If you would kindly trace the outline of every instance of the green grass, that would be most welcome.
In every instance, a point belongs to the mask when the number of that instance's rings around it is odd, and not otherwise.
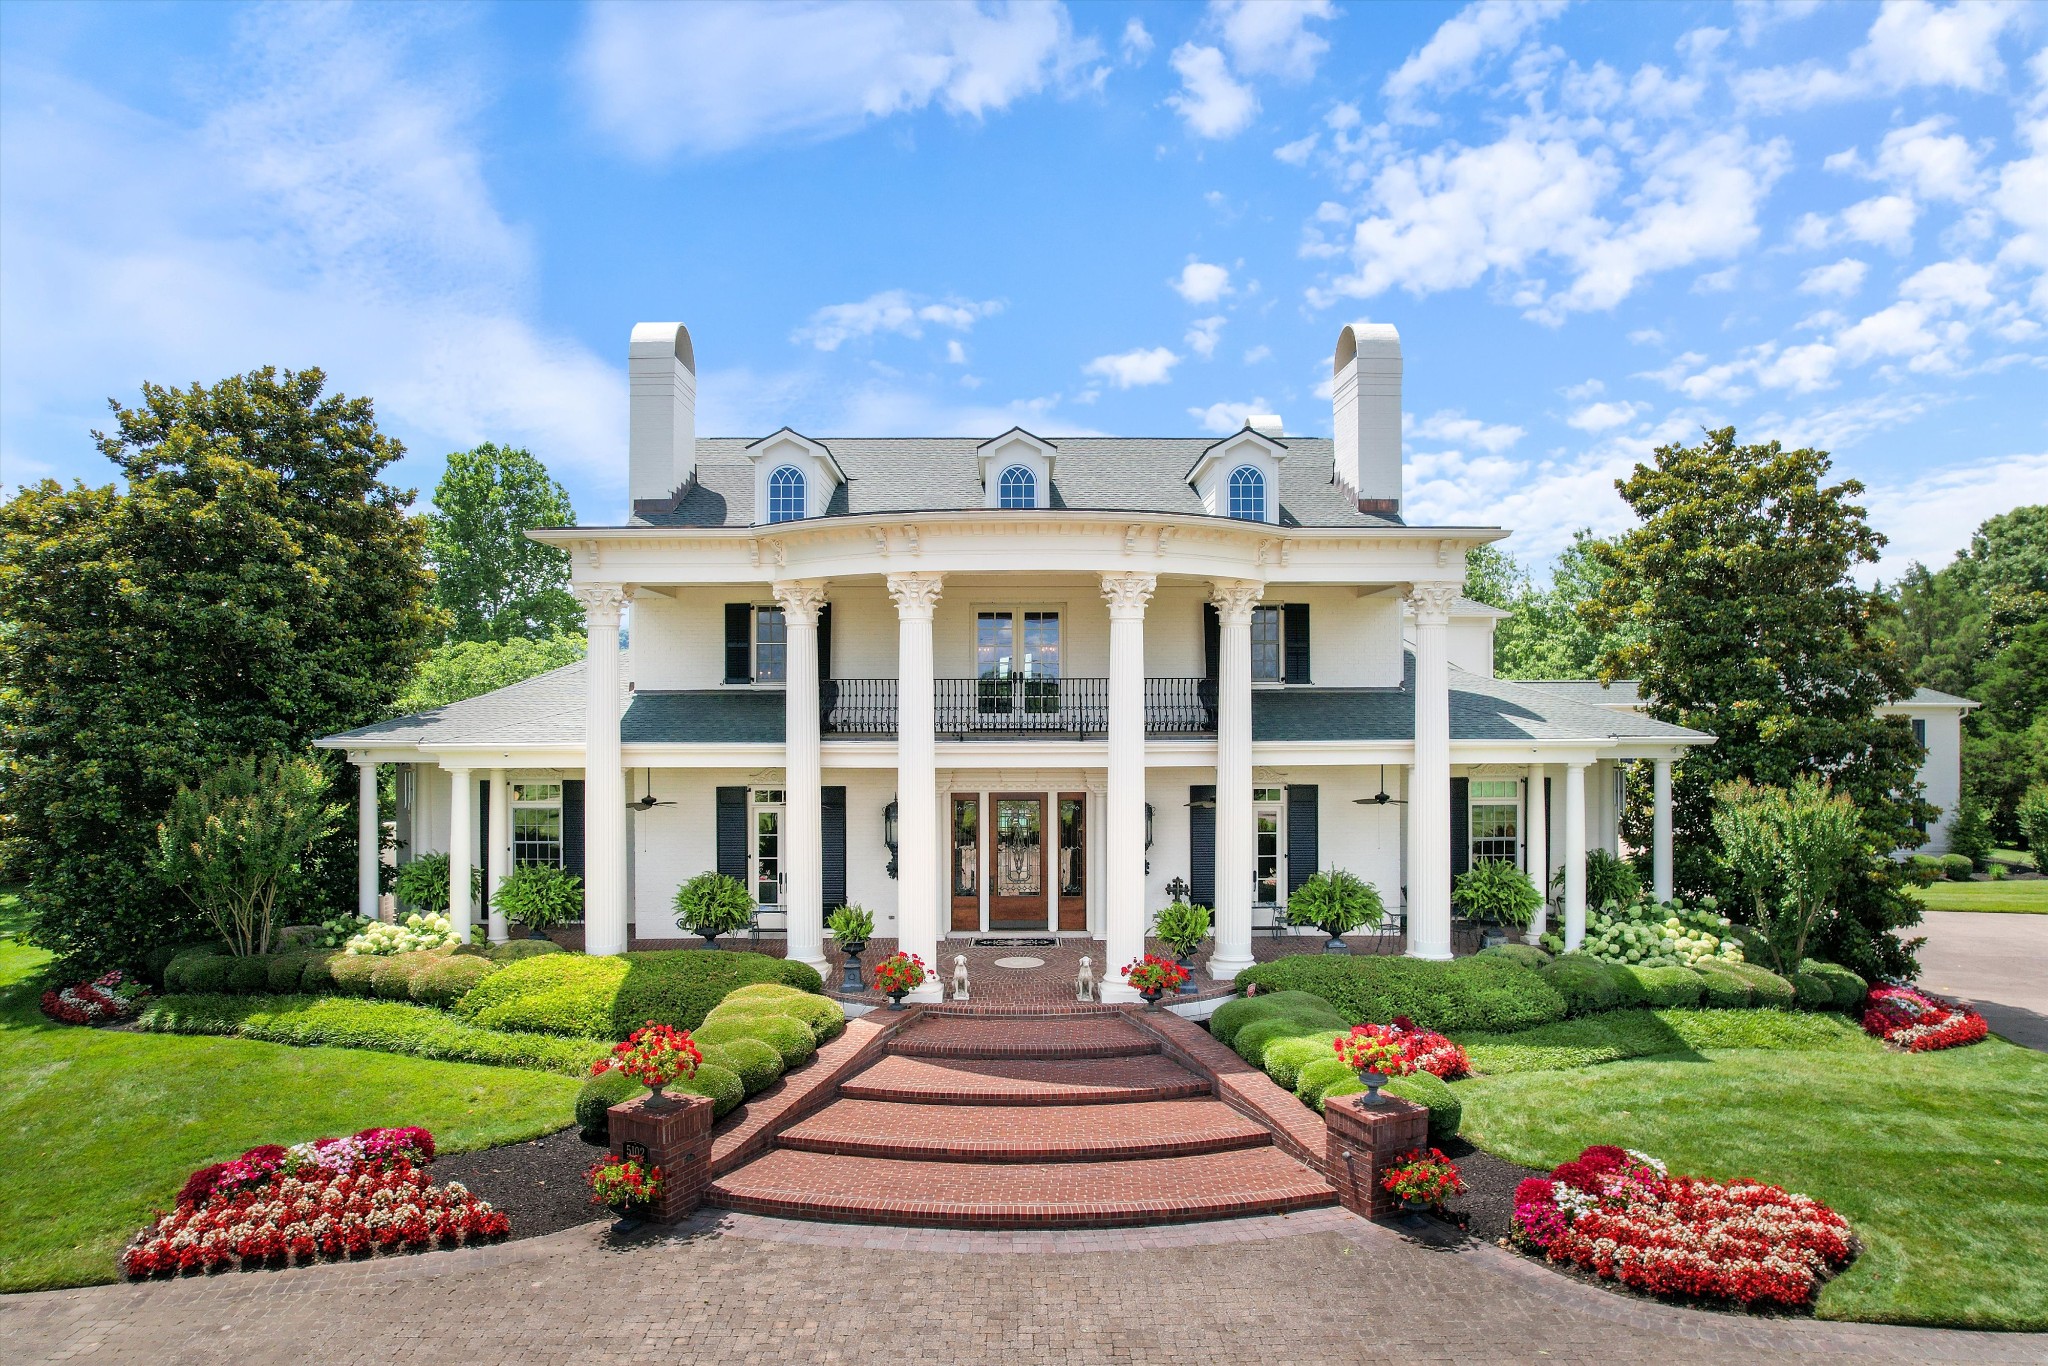
[[[1703,1060],[1699,1050],[1719,1048],[1881,1051],[1883,1046],[1841,1015],[1767,1010],[1696,1009],[1626,1010],[1581,1017],[1511,1034],[1466,1034],[1455,1037],[1466,1047],[1475,1073],[1488,1075],[1565,1070],[1649,1056]]]
[[[119,1249],[155,1208],[168,1207],[189,1171],[263,1142],[291,1143],[376,1125],[419,1124],[431,1130],[444,1151],[475,1149],[534,1137],[571,1123],[578,1082],[566,1076],[334,1048],[299,1048],[237,1039],[165,1036],[54,1025],[36,1007],[48,954],[0,937],[0,1144],[0,1292],[112,1281]]]
[[[2048,914],[2048,878],[2010,879],[2000,881],[1978,880],[1963,882],[1939,881],[1915,892],[1925,909],[1932,911],[1955,911]]]
[[[1465,1138],[1493,1153],[1530,1167],[1549,1168],[1594,1143],[1616,1143],[1656,1154],[1678,1172],[1720,1179],[1751,1176],[1820,1198],[1848,1218],[1865,1249],[1856,1262],[1823,1289],[1816,1310],[1823,1318],[2011,1329],[2048,1329],[2048,1081],[2048,1056],[1994,1040],[1961,1049],[1914,1055],[1853,1046],[1840,1039],[1812,1048],[1686,1048],[1657,1057],[1564,1069],[1506,1072],[1458,1083]],[[1828,1017],[1786,1016],[1813,1023]]]
[[[2002,847],[1994,849],[1990,857],[1993,862],[2001,863],[2013,868],[2032,870],[2036,867],[2037,860],[2033,851]]]

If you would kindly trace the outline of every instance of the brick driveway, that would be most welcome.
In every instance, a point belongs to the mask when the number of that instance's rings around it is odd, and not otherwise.
[[[495,1247],[285,1271],[0,1298],[0,1340],[8,1366],[45,1362],[431,1362],[439,1366],[623,1362],[1131,1363],[1445,1361],[1751,1362],[1756,1360],[2033,1361],[2048,1359],[2048,1338],[1750,1319],[1695,1313],[1619,1298],[1484,1247],[1458,1252],[1424,1249],[1335,1209],[1190,1227],[1091,1233],[952,1233],[801,1224],[711,1211],[678,1231],[612,1244],[600,1223]]]

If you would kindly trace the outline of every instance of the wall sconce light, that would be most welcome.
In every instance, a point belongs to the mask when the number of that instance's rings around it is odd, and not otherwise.
[[[898,876],[898,803],[893,798],[886,806],[884,812],[884,841],[890,855],[886,870],[889,877],[895,880]]]
[[[1153,844],[1153,829],[1154,809],[1152,804],[1148,803],[1145,806],[1145,849],[1149,851]]]

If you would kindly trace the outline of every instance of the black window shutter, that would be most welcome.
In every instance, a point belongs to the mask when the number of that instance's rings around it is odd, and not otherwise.
[[[1216,788],[1212,785],[1197,785],[1190,788],[1189,820],[1190,824],[1190,895],[1194,904],[1213,907],[1215,900],[1215,856]]]
[[[1310,626],[1310,606],[1304,603],[1288,603],[1282,607],[1283,624],[1284,683],[1308,685],[1311,681]]]
[[[479,826],[477,847],[481,855],[477,866],[482,870],[479,916],[488,918],[491,891],[490,878],[490,812],[491,782],[486,779],[479,782],[478,811]]]
[[[1461,875],[1469,870],[1469,779],[1454,776],[1450,781],[1450,802],[1451,870],[1454,876]]]
[[[1220,679],[1220,618],[1216,606],[1211,603],[1203,603],[1203,616],[1204,677],[1212,683]]]
[[[1291,896],[1319,867],[1319,786],[1289,784],[1286,789],[1287,809],[1287,855],[1288,859],[1287,892]]]
[[[752,609],[748,603],[728,603],[725,607],[725,684],[742,684],[752,682],[750,638],[752,622]]]
[[[717,871],[745,882],[748,876],[748,845],[747,790],[744,786],[721,786],[716,789],[716,821]]]
[[[1554,865],[1557,861],[1549,836],[1551,818],[1554,811],[1552,803],[1552,781],[1547,775],[1543,780],[1545,830],[1544,835],[1544,845],[1547,859]],[[1538,889],[1547,899],[1549,895],[1548,878],[1549,868],[1539,870],[1533,869],[1526,870],[1537,883]],[[1529,836],[1525,833],[1525,862]]]
[[[847,901],[846,852],[846,788],[842,786],[826,786],[821,789],[822,857],[822,889],[823,913],[828,916]]]
[[[586,820],[585,795],[586,789],[584,780],[564,780],[561,813],[562,818],[563,866],[565,871],[579,877],[585,876]]]
[[[831,662],[832,658],[831,607],[829,603],[820,607],[817,623],[817,671],[820,682],[829,681],[832,677]]]

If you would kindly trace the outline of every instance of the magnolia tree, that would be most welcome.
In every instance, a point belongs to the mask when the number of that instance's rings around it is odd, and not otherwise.
[[[276,898],[301,880],[303,861],[314,845],[337,827],[344,808],[327,800],[331,777],[323,765],[310,759],[243,756],[224,762],[194,786],[181,785],[157,831],[157,847],[150,862],[157,875],[205,914],[236,956],[270,952]]]
[[[1720,785],[1712,823],[1722,846],[1721,860],[1741,896],[1749,902],[1755,927],[1764,935],[1779,972],[1790,977],[1804,960],[1807,943],[1835,913],[1838,897],[1864,851],[1865,838],[1857,808],[1848,797],[1833,794],[1827,785],[1810,776],[1797,778],[1789,789],[1754,785],[1742,779]]]

